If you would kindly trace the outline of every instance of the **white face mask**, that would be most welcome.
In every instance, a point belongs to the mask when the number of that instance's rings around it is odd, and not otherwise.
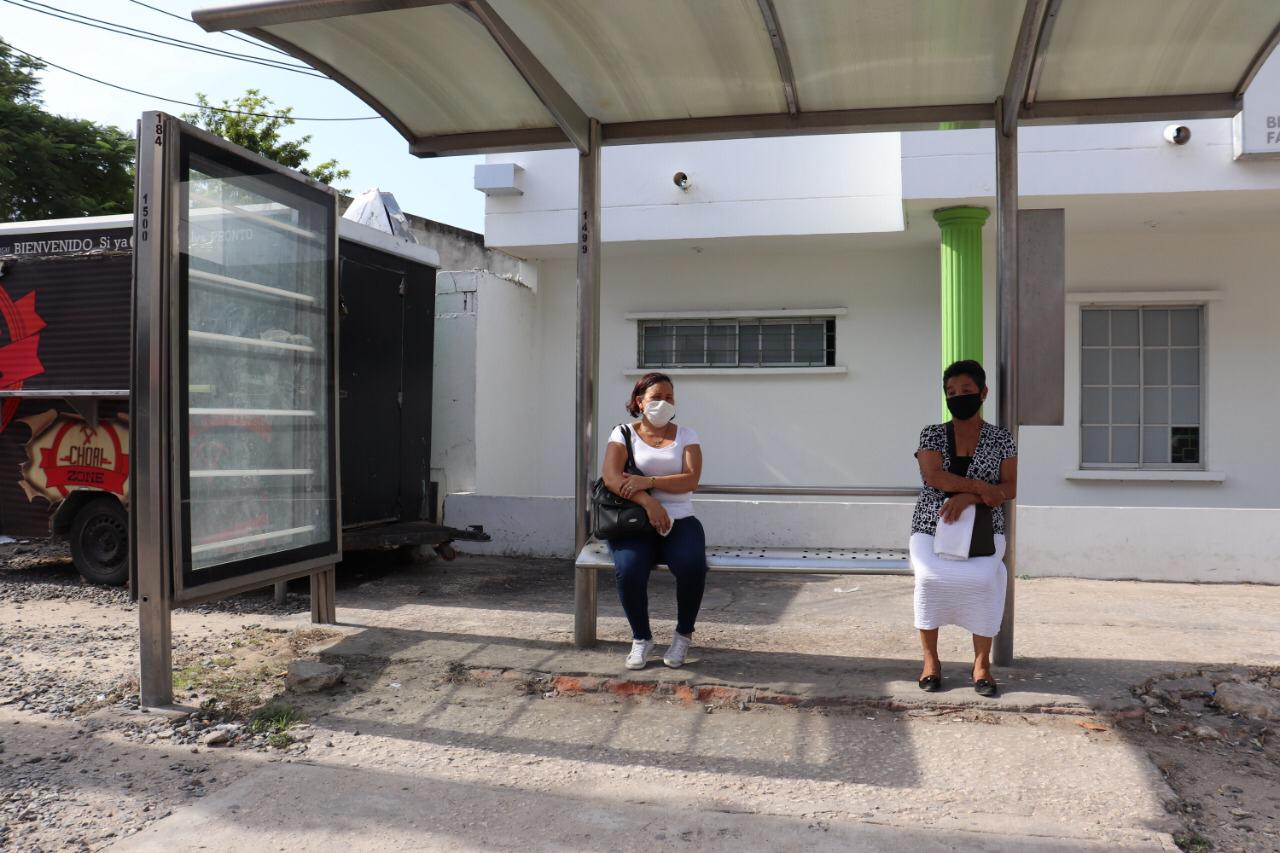
[[[664,400],[652,400],[645,405],[644,414],[647,420],[656,427],[664,427],[675,417],[676,409],[673,404]]]

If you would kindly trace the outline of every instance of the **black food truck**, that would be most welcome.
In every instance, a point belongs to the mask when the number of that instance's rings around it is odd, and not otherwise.
[[[0,535],[19,539],[58,535],[68,539],[76,568],[88,581],[120,585],[128,580],[130,314],[132,274],[132,215],[0,224]],[[430,545],[450,559],[454,540],[488,537],[435,524],[436,496],[429,474],[436,255],[431,249],[345,219],[339,223],[339,423],[344,551]],[[244,399],[221,414],[211,409],[187,432],[189,454],[205,468],[218,469],[220,459],[271,459],[277,411],[255,411],[252,388],[260,386],[262,400],[293,378],[246,360],[251,377],[236,377]],[[245,502],[246,512],[230,512],[203,534],[212,540],[250,539],[273,524]],[[265,345],[303,346],[288,329],[273,328],[269,310],[249,322]],[[216,396],[218,376],[193,376],[190,394]],[[209,230],[209,240],[253,240],[253,231]]]

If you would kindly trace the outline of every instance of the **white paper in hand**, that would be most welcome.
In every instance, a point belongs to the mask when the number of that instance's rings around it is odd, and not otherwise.
[[[963,560],[968,559],[976,514],[976,509],[973,504],[963,510],[959,518],[954,522],[949,522],[939,519],[934,538],[934,553],[946,559]]]

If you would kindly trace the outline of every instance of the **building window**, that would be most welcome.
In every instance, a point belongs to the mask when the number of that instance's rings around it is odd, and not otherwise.
[[[807,317],[803,318],[779,318],[639,320],[638,366],[642,368],[739,368],[826,367],[835,365],[835,319],[830,317]]]
[[[1129,308],[1082,308],[1081,391],[1081,461],[1084,468],[1203,468],[1203,307],[1160,306]]]

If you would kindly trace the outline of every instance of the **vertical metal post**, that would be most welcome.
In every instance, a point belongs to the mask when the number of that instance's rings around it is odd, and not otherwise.
[[[284,605],[287,600],[287,581],[275,582],[273,589],[273,602],[277,605]]]
[[[336,567],[332,567],[310,574],[311,622],[317,624],[336,624]]]
[[[165,441],[169,401],[168,316],[166,277],[176,254],[170,243],[177,231],[168,221],[177,214],[164,196],[169,185],[170,147],[178,142],[169,132],[169,118],[160,112],[147,112],[138,125],[138,160],[135,199],[132,335],[131,464],[130,553],[136,579],[139,610],[140,704],[145,707],[166,706],[173,701],[171,662],[171,572],[169,532],[168,456]]]
[[[601,135],[599,122],[593,118],[590,123],[590,146],[579,158],[579,198],[577,254],[577,305],[578,309],[577,360],[575,486],[575,555],[579,554],[590,536],[589,511],[590,486],[596,467],[595,421],[597,414],[597,394],[596,383],[599,351],[600,211]],[[577,571],[575,583],[575,644],[582,649],[594,644],[596,621],[596,573]]]
[[[996,105],[995,139],[996,159],[997,298],[999,315],[998,330],[998,384],[1000,396],[1000,422],[1017,440],[1018,436],[1018,286],[1018,173],[1017,124],[1015,119],[1005,133],[1005,103],[1000,98]],[[1007,549],[1005,558],[1007,585],[1002,625],[994,643],[992,662],[1000,666],[1011,665],[1013,657],[1015,614],[1016,539],[1016,501],[1010,501],[1005,504]]]

